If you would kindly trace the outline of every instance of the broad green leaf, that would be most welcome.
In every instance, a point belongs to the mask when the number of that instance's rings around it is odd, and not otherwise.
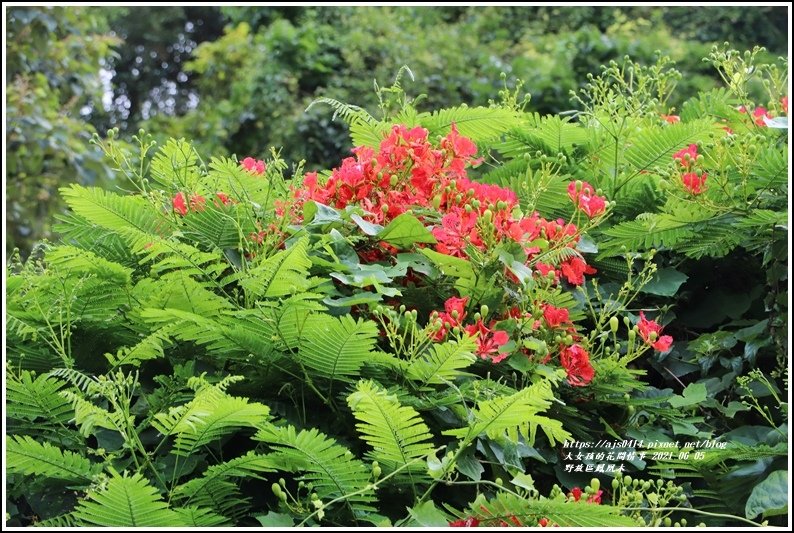
[[[678,291],[680,287],[689,277],[685,274],[672,268],[665,268],[657,271],[653,278],[646,284],[642,287],[641,292],[662,296],[674,296]]]
[[[682,396],[673,396],[668,401],[672,407],[677,408],[695,405],[705,401],[707,397],[707,391],[706,386],[702,383],[690,383],[684,390]]]
[[[377,234],[378,238],[400,248],[408,248],[417,243],[426,243],[433,244],[437,242],[430,231],[415,217],[407,213],[403,213],[390,222],[382,231]]]
[[[766,479],[754,487],[752,492],[745,505],[745,513],[748,519],[752,519],[762,513],[765,517],[774,516],[787,513],[788,509],[789,492],[788,481],[788,471],[784,470],[778,470],[769,475]]]

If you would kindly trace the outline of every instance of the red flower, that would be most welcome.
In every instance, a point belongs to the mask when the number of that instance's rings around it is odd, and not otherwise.
[[[203,211],[205,207],[206,200],[203,196],[196,194],[192,194],[190,197],[190,209],[196,211]]]
[[[688,168],[696,161],[698,155],[697,150],[697,144],[690,144],[688,148],[680,150],[673,155],[673,159],[679,161],[683,167]]]
[[[572,345],[566,347],[561,351],[560,358],[562,366],[566,370],[568,383],[574,386],[584,386],[591,382],[594,377],[595,373],[589,359],[589,355],[585,349],[578,345]]]
[[[550,521],[548,518],[544,517],[539,520],[538,525],[540,527],[547,527],[550,525]]]
[[[593,504],[600,505],[602,502],[602,497],[603,491],[599,489],[596,493],[589,496],[586,501]]]
[[[763,118],[773,118],[770,114],[767,109],[759,105],[753,112],[754,120],[757,126],[767,126]]]
[[[564,323],[569,321],[569,310],[566,308],[558,308],[550,304],[546,304],[543,308],[543,315],[548,327],[555,328]]]
[[[476,228],[478,214],[473,211],[466,213],[464,210],[456,208],[456,210],[445,215],[442,218],[440,227],[435,227],[432,231],[434,238],[438,241],[437,248],[438,251],[445,254],[460,257],[465,257],[465,248],[468,242],[479,247],[482,243]]]
[[[571,497],[577,502],[579,501],[583,493],[582,489],[578,487],[574,487],[568,495],[570,497]]]
[[[595,194],[593,187],[588,182],[581,182],[581,186],[578,191],[576,182],[571,182],[568,187],[568,194],[573,202],[579,209],[587,214],[591,218],[604,212],[606,207],[605,199]]]
[[[586,264],[586,263],[582,258],[574,257],[567,260],[561,264],[561,271],[569,283],[576,285],[580,285],[584,283],[584,274],[593,274],[597,272],[596,269]]]
[[[467,518],[454,521],[449,523],[449,527],[477,527],[479,524],[479,520],[473,517],[467,517]]]
[[[251,157],[247,157],[240,163],[248,172],[260,175],[265,173],[266,168],[265,162],[261,160],[257,160]]]
[[[688,189],[691,194],[696,195],[701,194],[704,189],[704,185],[707,178],[707,173],[703,173],[700,175],[694,172],[683,173],[681,180],[686,189]]]
[[[234,201],[230,198],[225,193],[221,192],[217,192],[216,194],[217,200],[216,200],[214,205],[219,206],[217,199],[218,200],[220,201],[222,205],[231,205]]]
[[[661,114],[660,117],[667,122],[671,124],[674,124],[680,122],[680,116],[676,115],[669,115]]]
[[[461,325],[466,316],[465,309],[469,297],[459,298],[455,297],[451,297],[445,301],[445,312],[439,313],[439,318],[443,324],[442,328],[435,334],[435,340],[441,340],[447,335],[448,330]]]
[[[173,210],[183,216],[187,215],[188,208],[186,202],[185,196],[182,192],[178,192],[172,200]]]
[[[465,327],[465,333],[476,337],[478,346],[477,353],[482,359],[490,358],[493,363],[499,363],[510,354],[498,352],[500,347],[509,341],[509,335],[504,331],[499,330],[495,331],[486,327],[481,319],[476,324],[470,325]],[[495,321],[490,323],[490,328],[493,328]]]
[[[642,310],[640,313],[640,320],[638,323],[638,328],[640,335],[646,343],[658,351],[665,352],[669,350],[672,344],[673,340],[672,336],[666,335],[662,336],[663,327],[653,320],[647,320]]]
[[[787,96],[783,96],[780,100],[781,105],[783,110],[786,115],[788,115],[788,98]]]

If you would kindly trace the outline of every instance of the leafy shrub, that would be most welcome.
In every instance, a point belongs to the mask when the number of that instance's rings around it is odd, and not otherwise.
[[[749,100],[746,73],[762,72],[774,106],[784,79],[774,67],[745,68],[752,57],[716,49],[711,58],[731,85],[687,102],[675,120],[666,104],[677,76],[662,57],[656,66],[611,65],[581,93],[579,120],[525,112],[519,93],[503,90],[501,104],[421,112],[397,83],[377,90],[383,118],[331,99],[322,100],[349,124],[356,149],[330,171],[286,174],[288,166],[274,150],[266,160],[217,157],[205,162],[189,142],[172,139],[150,156],[153,145],[141,133],[134,156],[113,137],[96,141],[130,184],[128,195],[75,185],[61,190],[71,212],[58,220],[64,240],[25,262],[13,261],[8,272],[7,460],[11,521],[27,525],[233,525],[578,526],[684,525],[689,512],[716,526],[785,513],[786,404],[782,400],[785,302],[772,297],[761,321],[754,306],[731,311],[734,322],[702,323],[703,335],[672,320],[671,302],[703,256],[726,262],[736,251],[775,267],[761,288],[781,291],[785,180],[784,140]],[[594,457],[573,468],[572,443],[614,443],[615,463]],[[743,239],[697,240],[691,234],[702,226],[712,232],[735,221]],[[770,330],[778,342],[762,341]]]

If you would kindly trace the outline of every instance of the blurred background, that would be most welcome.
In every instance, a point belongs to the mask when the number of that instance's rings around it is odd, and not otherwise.
[[[330,97],[375,111],[377,104],[373,81],[388,87],[401,65],[409,66],[416,80],[402,79],[409,95],[427,94],[423,109],[462,104],[487,105],[503,86],[502,72],[511,88],[521,78],[532,97],[528,110],[551,114],[573,108],[569,93],[585,83],[587,73],[598,73],[600,65],[628,54],[638,62],[652,64],[656,49],[673,58],[684,75],[675,94],[678,102],[717,85],[716,74],[702,59],[714,43],[728,41],[739,50],[764,45],[772,57],[787,55],[787,7],[306,7],[6,7],[6,76],[6,252],[18,248],[25,257],[37,240],[53,238],[53,217],[62,210],[57,188],[71,182],[113,187],[113,171],[89,139],[116,126],[127,141],[142,127],[161,142],[171,136],[192,139],[201,155],[264,156],[270,146],[282,147],[282,157],[293,163],[305,158],[308,169],[329,168],[350,152],[346,128],[325,105],[305,109],[316,97]]]

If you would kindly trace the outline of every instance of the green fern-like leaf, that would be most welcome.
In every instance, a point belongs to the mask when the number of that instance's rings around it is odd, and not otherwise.
[[[223,526],[227,527],[233,525],[229,519],[205,508],[192,506],[188,507],[173,508],[173,512],[178,516],[180,521],[187,527],[218,527]]]
[[[789,171],[787,156],[787,149],[774,146],[769,146],[762,150],[755,157],[751,175],[752,177],[752,185],[757,189],[768,189],[775,190],[788,185]]]
[[[122,287],[128,285],[131,280],[132,269],[98,256],[92,252],[74,247],[61,245],[48,250],[46,257],[47,262],[60,270],[71,273],[75,272],[85,275],[93,275],[109,283]]]
[[[703,227],[696,232],[696,237],[678,245],[676,249],[689,257],[696,259],[704,257],[723,257],[743,242],[744,235],[729,223],[721,224],[710,224]]]
[[[471,515],[479,519],[482,526],[498,526],[505,523],[511,526],[524,527],[536,527],[541,519],[545,518],[551,523],[563,527],[635,527],[639,525],[631,518],[621,515],[618,508],[605,505],[598,505],[581,502],[569,502],[549,499],[529,500],[514,494],[501,492],[489,501],[483,496],[478,497],[470,506]]]
[[[356,321],[348,314],[338,318],[325,315],[315,314],[309,316],[304,323],[299,349],[296,355],[300,362],[315,375],[332,380],[349,381],[350,377],[356,375],[363,364],[367,361],[376,341],[378,330],[375,322],[362,320]]]
[[[544,380],[513,394],[479,402],[476,409],[472,413],[472,419],[465,428],[446,430],[444,434],[458,437],[468,441],[481,434],[485,434],[494,439],[506,436],[516,443],[520,435],[526,437],[530,445],[534,445],[537,429],[539,425],[552,445],[570,439],[570,434],[564,430],[560,422],[538,414],[549,408],[554,397],[550,382]]]
[[[33,525],[36,527],[55,528],[77,528],[79,525],[73,513],[65,514],[37,522]]]
[[[410,362],[405,371],[405,376],[416,382],[420,388],[433,384],[442,384],[453,381],[458,377],[467,375],[463,370],[473,364],[476,360],[474,353],[476,345],[472,337],[467,336],[459,342],[453,341],[433,345],[426,353]]]
[[[73,411],[70,403],[58,393],[67,385],[62,381],[46,374],[36,376],[31,372],[24,370],[17,374],[9,370],[6,375],[6,416],[10,419],[23,420],[40,424],[54,425],[67,423],[73,417]]]
[[[174,326],[165,326],[142,339],[134,345],[118,349],[116,354],[106,353],[105,356],[113,369],[125,365],[130,365],[139,367],[143,361],[159,358],[164,355],[164,347],[169,341]]]
[[[352,143],[356,146],[366,146],[374,149],[378,148],[383,140],[391,129],[389,124],[381,122],[368,122],[364,120],[356,119],[350,125],[350,132]]]
[[[520,124],[520,119],[514,111],[502,108],[470,107],[466,105],[434,111],[431,115],[422,114],[419,116],[421,125],[428,129],[430,138],[434,138],[439,135],[446,135],[454,123],[462,137],[467,137],[477,144],[493,139],[511,128]]]
[[[274,463],[269,457],[251,451],[241,456],[209,467],[202,476],[191,480],[177,487],[173,492],[180,497],[190,498],[206,489],[209,484],[216,480],[232,477],[241,477],[274,471]]]
[[[80,432],[84,437],[90,436],[96,427],[108,429],[124,434],[125,421],[123,413],[119,412],[111,412],[88,401],[80,394],[70,391],[61,391],[60,394],[66,399],[70,401],[74,410],[74,421],[79,426]]]
[[[142,197],[129,195],[123,196],[97,188],[89,188],[74,184],[59,190],[68,206],[78,215],[107,230],[118,233],[124,233],[133,230],[146,234],[154,235],[163,234],[167,231],[167,219],[160,214],[151,203]]]
[[[345,504],[355,511],[372,511],[371,503],[375,500],[374,492],[366,489],[370,480],[370,471],[361,461],[353,457],[351,452],[314,428],[297,432],[294,427],[278,428],[269,426],[261,429],[254,438],[269,444],[276,450],[271,457],[282,470],[304,473],[297,479],[313,483],[315,491],[321,499],[326,500],[345,497]]]
[[[248,206],[238,204],[229,206],[221,204],[216,205],[217,200],[207,201],[205,208],[200,211],[189,212],[182,220],[184,236],[190,241],[198,243],[203,247],[222,249],[239,248],[244,240],[257,229],[254,221],[249,212]]]
[[[185,191],[195,191],[200,177],[200,170],[198,166],[198,155],[190,144],[183,139],[172,139],[160,148],[153,158],[151,164],[151,177],[157,182],[170,189],[179,189]]]
[[[56,223],[53,229],[60,234],[63,242],[68,243],[84,250],[89,250],[106,259],[130,267],[135,267],[135,260],[127,242],[117,233],[108,231],[104,228],[84,217],[72,212],[65,215],[55,215]]]
[[[174,309],[210,318],[217,317],[233,307],[226,298],[219,296],[207,287],[213,287],[213,285],[199,282],[187,273],[183,271],[177,271],[163,276],[157,280],[146,278],[142,279],[133,289],[133,295],[143,310],[152,309]],[[142,315],[146,316],[146,311],[141,311]]]
[[[19,474],[71,481],[83,485],[90,484],[97,473],[101,469],[101,465],[94,465],[86,458],[74,452],[62,450],[48,443],[40,443],[29,436],[6,436],[6,473],[11,474]]]
[[[274,199],[273,186],[270,179],[265,176],[256,175],[247,171],[235,160],[228,158],[212,158],[209,163],[209,173],[201,182],[204,188],[211,192],[223,192],[233,199],[259,205],[264,208],[268,208]]]
[[[678,243],[692,238],[694,234],[692,225],[695,221],[691,219],[682,219],[670,214],[651,214],[647,213],[632,221],[621,222],[603,233],[611,238],[601,243],[601,251],[599,258],[620,253],[620,249],[623,245],[630,250],[646,250],[651,248],[672,247]]]
[[[401,405],[395,396],[389,394],[371,381],[359,381],[355,392],[348,396],[347,401],[356,419],[360,422],[356,427],[364,440],[373,448],[369,455],[373,460],[377,460],[386,474],[393,472],[399,467],[409,465],[398,474],[398,481],[408,482],[413,486],[424,477],[426,470],[425,461],[417,461],[433,451],[432,434],[417,412],[413,408]]]
[[[224,313],[216,317],[209,317],[194,313],[169,308],[164,310],[148,309],[142,312],[142,318],[153,324],[166,324],[175,338],[203,346],[216,357],[220,359],[255,361],[260,364],[274,362],[280,355],[275,349],[273,338],[275,329],[274,323],[263,316],[260,310],[242,310],[234,312]]]
[[[673,154],[691,143],[708,139],[720,130],[711,119],[660,126],[648,126],[644,128],[632,139],[632,143],[625,153],[625,159],[633,168],[634,175],[644,171],[649,171],[655,166],[665,166],[671,163]]]
[[[702,92],[696,97],[689,100],[683,104],[680,115],[681,119],[684,123],[704,118],[718,119],[725,118],[730,118],[739,113],[735,110],[740,102],[725,88],[718,88],[710,91]]]
[[[278,252],[242,275],[237,276],[242,286],[252,295],[273,298],[286,296],[296,292],[303,292],[308,286],[308,271],[312,263],[308,256],[308,237],[303,237],[286,249]]]
[[[250,402],[246,398],[234,397],[228,395],[216,386],[209,386],[199,390],[193,400],[184,406],[173,408],[167,413],[158,413],[154,415],[153,426],[164,435],[176,436],[172,453],[182,456],[190,456],[198,449],[226,435],[247,427],[255,427],[267,420],[270,408],[260,403]]]
[[[162,500],[157,492],[139,472],[131,476],[116,474],[107,484],[106,488],[89,492],[86,500],[81,501],[74,512],[74,516],[82,526],[152,527],[176,527],[187,525],[178,514],[168,508],[168,504]]]

